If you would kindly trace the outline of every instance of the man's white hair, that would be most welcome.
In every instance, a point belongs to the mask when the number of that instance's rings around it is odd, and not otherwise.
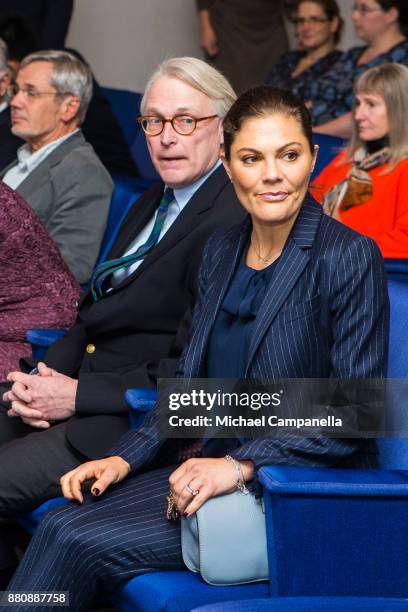
[[[173,58],[166,60],[159,65],[150,78],[147,84],[141,103],[141,113],[144,114],[146,109],[146,103],[149,91],[154,82],[161,77],[167,77],[179,79],[207,96],[213,101],[216,114],[221,118],[223,118],[237,97],[231,86],[225,77],[217,70],[202,60],[195,58],[186,56]]]

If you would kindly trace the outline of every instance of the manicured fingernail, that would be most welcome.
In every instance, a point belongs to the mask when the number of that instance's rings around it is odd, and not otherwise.
[[[99,496],[100,495],[100,491],[99,489],[95,487],[95,488],[92,489],[92,494],[96,496]]]

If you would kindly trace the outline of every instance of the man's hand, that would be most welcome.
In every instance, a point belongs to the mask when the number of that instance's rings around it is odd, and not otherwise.
[[[223,458],[216,459],[210,458],[188,459],[170,475],[169,479],[170,487],[174,497],[177,501],[177,506],[179,513],[189,516],[195,512],[210,498],[219,495],[232,492],[236,489],[237,475],[233,466]],[[254,471],[252,461],[240,461],[244,481],[252,480]],[[198,491],[195,495],[190,491]]]
[[[82,483],[92,479],[96,479],[91,489],[92,494],[96,496],[100,495],[112,484],[122,481],[130,473],[130,465],[119,456],[115,456],[104,459],[87,462],[62,476],[60,482],[64,497],[83,503],[83,497],[81,487]]]
[[[48,368],[44,363],[38,363],[38,375],[33,376],[19,372],[11,372],[6,379],[14,383],[11,389],[3,395],[3,401],[11,401],[11,409],[7,412],[10,417],[20,416],[24,422],[38,428],[48,428],[50,420],[63,420],[72,416],[75,411],[75,403],[78,381]]]

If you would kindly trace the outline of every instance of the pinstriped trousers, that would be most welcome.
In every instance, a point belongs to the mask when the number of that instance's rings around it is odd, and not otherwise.
[[[88,610],[93,597],[104,583],[104,590],[111,591],[121,583],[139,574],[157,570],[173,570],[185,568],[181,553],[180,525],[166,521],[166,496],[169,490],[168,477],[176,466],[161,469],[130,478],[111,488],[98,499],[88,495],[82,506],[74,504],[63,506],[48,514],[39,527],[21,563],[8,588],[12,591],[69,591],[70,601],[69,609],[73,611]],[[47,612],[50,608],[37,605],[34,610]],[[21,612],[27,611],[27,606],[21,606]],[[20,610],[20,606],[13,606],[13,610]]]

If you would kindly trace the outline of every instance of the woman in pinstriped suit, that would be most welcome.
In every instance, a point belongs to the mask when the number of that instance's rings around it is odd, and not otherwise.
[[[358,234],[323,214],[322,209],[306,192],[316,156],[307,110],[289,93],[260,86],[243,94],[233,105],[226,118],[224,164],[233,181],[238,197],[250,215],[243,225],[214,234],[206,248],[199,278],[199,297],[194,311],[189,340],[180,363],[181,375],[187,378],[210,377],[261,378],[329,378],[350,379],[384,377],[386,369],[389,313],[386,280],[381,257],[373,241]],[[165,521],[165,498],[169,484],[180,513],[191,515],[210,497],[232,491],[253,479],[257,469],[264,464],[279,463],[295,465],[370,466],[370,456],[363,456],[363,443],[356,439],[262,438],[242,443],[238,441],[226,462],[223,449],[214,457],[204,443],[200,458],[190,459],[178,467],[161,451],[166,447],[158,432],[158,419],[167,406],[159,402],[140,429],[128,432],[107,459],[88,462],[61,478],[64,495],[81,503],[65,506],[49,514],[39,528],[11,584],[9,590],[69,590],[71,610],[86,610],[101,578],[109,589],[145,571],[183,568],[179,524]],[[161,452],[165,467],[141,473]],[[91,478],[95,478],[91,494],[82,499],[81,484]]]

